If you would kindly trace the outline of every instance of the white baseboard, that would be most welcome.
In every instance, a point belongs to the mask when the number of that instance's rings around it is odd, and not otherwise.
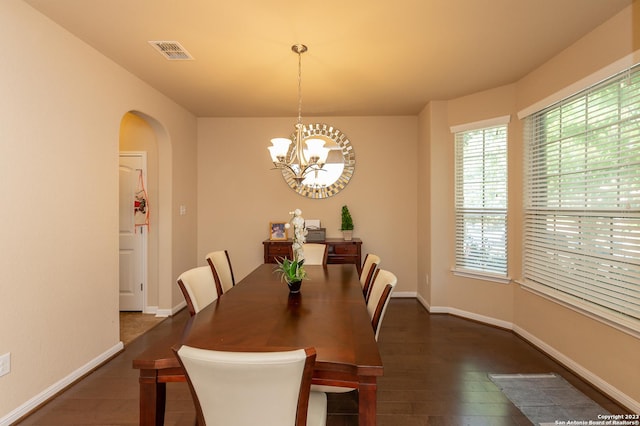
[[[561,352],[532,335],[525,330],[508,322],[485,316],[453,308],[440,306],[438,307],[430,306],[424,298],[418,295],[417,300],[426,308],[429,313],[443,313],[450,314],[507,329],[512,331],[545,353],[556,360],[588,382],[596,388],[616,401],[622,404],[634,413],[640,413],[640,402],[633,399],[598,376]]]
[[[46,389],[0,419],[0,426],[8,426],[37,408],[41,404],[47,401],[63,390],[68,386],[106,361],[123,350],[124,346],[122,341],[115,345],[70,374]]]
[[[183,309],[187,307],[187,304],[184,300],[172,309],[172,315],[174,315],[176,314]]]
[[[146,306],[143,311],[143,313],[148,314],[154,314],[157,312],[158,308],[157,306]]]
[[[428,312],[432,313],[431,307],[427,300],[423,298],[423,296],[419,294],[417,294],[417,297],[416,297],[419,303],[423,305]]]
[[[168,309],[160,309],[156,306],[149,306],[145,309],[145,313],[154,314],[158,317],[169,317],[174,315],[187,306],[186,301],[183,300],[182,302],[172,308]]]
[[[585,380],[605,394],[622,404],[634,413],[640,413],[640,402],[633,399],[598,376],[573,360],[520,327],[515,326],[513,330],[514,332],[573,371]]]
[[[509,330],[513,330],[513,323],[474,313],[454,308],[435,307],[443,313],[447,313],[453,315],[458,316],[476,321],[487,324],[497,327]]]
[[[160,311],[156,316],[172,316],[176,314],[183,309],[187,307],[187,303],[183,299],[183,301],[169,310],[166,310],[167,315],[160,315]]]

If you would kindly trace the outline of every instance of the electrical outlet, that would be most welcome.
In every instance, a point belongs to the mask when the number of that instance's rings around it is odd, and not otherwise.
[[[6,353],[6,354],[0,356],[0,376],[7,375],[10,371],[10,353]]]

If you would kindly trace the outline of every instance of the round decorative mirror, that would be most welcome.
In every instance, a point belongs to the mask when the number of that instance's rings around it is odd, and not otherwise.
[[[346,187],[355,170],[355,156],[352,145],[346,135],[331,125],[320,123],[303,125],[302,138],[304,142],[310,145],[309,141],[318,140],[324,142],[324,147],[329,150],[326,161],[320,169],[309,172],[299,184],[294,175],[288,168],[282,168],[282,174],[286,182],[294,191],[303,196],[316,199],[328,198],[336,194]],[[290,156],[295,144],[291,144],[288,156]],[[291,136],[292,141],[297,137],[295,131]]]

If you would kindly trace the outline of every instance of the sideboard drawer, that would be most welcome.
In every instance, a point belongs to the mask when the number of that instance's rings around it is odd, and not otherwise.
[[[346,264],[351,263],[356,263],[356,257],[354,256],[337,255],[330,258],[331,262],[328,263]]]
[[[338,244],[334,246],[334,253],[337,255],[357,255],[358,251],[358,246],[355,244]]]
[[[290,245],[278,244],[271,244],[269,248],[269,254],[272,255],[287,256],[290,252]]]

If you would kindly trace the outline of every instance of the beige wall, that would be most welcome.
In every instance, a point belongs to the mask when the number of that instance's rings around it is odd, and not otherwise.
[[[8,42],[3,54],[11,60],[0,61],[0,78],[3,87],[0,102],[0,221],[2,228],[0,243],[0,268],[2,272],[0,287],[0,354],[11,352],[11,372],[0,378],[0,424],[36,403],[105,357],[119,350],[118,287],[118,145],[121,120],[128,111],[141,111],[155,118],[154,128],[159,140],[161,162],[171,177],[171,169],[192,168],[195,163],[196,121],[192,115],[60,28],[19,0],[3,0],[0,4],[0,37]],[[186,226],[172,223],[173,205],[164,205],[169,234],[165,232],[169,268],[161,278],[171,294],[176,270],[195,261],[195,220]],[[183,196],[195,199],[195,175],[176,175],[169,186],[165,185],[165,203],[171,203],[173,190],[180,188]],[[159,301],[160,307],[169,308],[176,303],[171,296]],[[182,252],[192,257],[187,261],[174,254]],[[176,235],[175,228],[185,232]]]
[[[600,26],[539,68],[522,79],[518,82],[517,99],[517,110],[522,109],[568,87],[573,87],[575,83],[633,52],[640,50],[640,1],[634,0],[633,4]]]
[[[432,310],[453,309],[474,313],[500,321],[511,322],[513,313],[512,294],[513,290],[511,286],[483,280],[470,279],[452,275],[451,270],[454,265],[454,248],[455,226],[454,201],[455,188],[454,169],[455,161],[454,136],[450,131],[451,126],[491,119],[512,114],[514,106],[514,86],[511,85],[453,100],[446,103],[446,110],[440,113],[438,120],[431,123],[434,138],[431,142],[431,213],[433,221],[431,238],[432,250],[431,266],[432,270]],[[516,240],[520,237],[509,230],[508,236],[509,275],[517,274],[513,259],[518,257]],[[519,183],[510,173],[509,180],[509,190],[509,207],[521,206]],[[515,156],[518,152],[509,143],[508,152],[510,172],[521,165],[521,156]],[[508,220],[509,224],[517,222],[511,219],[518,211],[510,210]]]
[[[339,236],[340,207],[347,203],[355,220],[355,235],[364,239],[364,250],[381,254],[384,266],[399,276],[398,293],[415,293],[430,306],[508,325],[576,368],[589,379],[637,408],[640,400],[639,340],[519,288],[517,284],[496,284],[452,276],[453,140],[449,126],[511,113],[509,152],[509,273],[515,278],[520,277],[520,247],[521,126],[516,113],[640,48],[638,2],[518,83],[453,100],[431,102],[418,117],[363,117],[305,118],[306,122],[326,120],[346,133],[353,143],[357,160],[355,176],[345,191],[327,200],[308,200],[292,192],[271,167],[266,147],[271,137],[291,134],[294,118],[234,119],[196,118],[18,0],[0,1],[0,35],[5,41],[3,55],[12,60],[0,61],[3,94],[0,104],[0,214],[2,228],[0,267],[4,274],[0,288],[0,354],[11,352],[12,373],[0,378],[0,423],[58,387],[118,348],[117,164],[121,122],[131,110],[144,119],[154,132],[158,147],[158,280],[157,309],[169,313],[184,301],[174,282],[179,273],[203,262],[207,251],[228,248],[239,280],[262,261],[262,240],[268,237],[267,222],[287,220],[290,209],[301,208],[305,217],[322,219],[329,236]],[[187,215],[178,215],[181,204],[187,208]],[[597,343],[585,349],[586,338]]]
[[[640,339],[614,329],[587,317],[559,306],[555,303],[525,291],[516,286],[516,296],[514,300],[515,324],[528,332],[532,338],[542,341],[559,354],[573,360],[579,368],[584,368],[590,375],[589,379],[605,388],[610,385],[620,392],[619,399],[640,411],[640,364],[638,355],[640,351]],[[563,89],[563,85],[582,80],[615,62],[624,64],[638,61],[640,45],[640,2],[635,1],[632,6],[619,14],[517,84],[517,109],[524,108]],[[631,56],[635,58],[620,61]],[[593,342],[589,346],[584,342]]]
[[[509,168],[509,200],[508,233],[509,274],[514,281],[522,277],[522,167],[523,149],[522,122],[518,118],[518,112],[532,105],[547,106],[544,102],[574,92],[589,81],[605,77],[607,72],[638,61],[640,44],[640,2],[636,1],[633,5],[517,83],[444,102],[431,102],[419,116],[419,126],[430,131],[420,133],[419,152],[430,151],[430,158],[420,154],[419,176],[424,175],[423,163],[429,166],[429,190],[430,208],[421,207],[421,216],[431,217],[431,234],[420,233],[421,238],[428,236],[431,247],[429,259],[420,256],[418,269],[431,271],[430,286],[418,286],[419,296],[432,311],[450,312],[513,329],[534,343],[633,410],[640,410],[640,367],[640,339],[523,289],[515,282],[504,284],[454,276],[449,269],[453,266],[454,210],[454,137],[449,131],[450,126],[480,121],[510,114],[508,154]],[[418,247],[428,245],[421,240]],[[591,77],[595,73],[600,77]]]
[[[381,267],[391,270],[398,276],[397,292],[416,292],[417,198],[417,117],[360,117],[304,118],[305,123],[322,122],[330,123],[347,135],[352,143],[356,159],[355,173],[346,188],[338,194],[327,199],[315,200],[302,197],[288,187],[279,172],[273,170],[267,147],[271,138],[290,135],[296,120],[292,117],[243,119],[203,118],[198,120],[198,260],[203,265],[206,253],[216,250],[228,249],[238,281],[263,261],[263,240],[267,239],[269,221],[289,221],[288,212],[300,207],[305,219],[320,219],[329,237],[340,237],[341,206],[347,204],[355,224],[354,236],[363,239],[363,253],[370,252],[378,254],[382,259]]]

